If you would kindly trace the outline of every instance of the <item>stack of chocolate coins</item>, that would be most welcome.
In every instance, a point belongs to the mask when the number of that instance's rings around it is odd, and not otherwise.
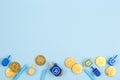
[[[14,78],[17,73],[18,73],[21,68],[21,67],[20,63],[16,62],[12,62],[9,67],[8,69],[7,67],[5,74],[6,72],[6,76],[10,78]]]

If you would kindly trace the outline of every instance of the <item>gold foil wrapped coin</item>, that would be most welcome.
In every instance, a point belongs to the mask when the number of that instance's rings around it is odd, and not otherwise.
[[[5,73],[7,77],[12,78],[14,78],[16,74],[15,72],[12,72],[10,68],[7,68]]]
[[[66,67],[71,68],[72,68],[72,67],[76,62],[74,58],[70,57],[66,59],[65,62]]]
[[[21,69],[21,65],[17,62],[12,62],[10,65],[10,67],[11,71],[16,73],[17,72]]]
[[[46,62],[46,58],[42,55],[38,55],[35,59],[36,64],[40,66],[44,65]]]
[[[78,74],[80,74],[82,71],[82,65],[80,64],[76,64],[74,65],[73,65],[72,69],[73,73]]]
[[[102,67],[106,65],[106,58],[102,56],[100,56],[96,58],[96,64],[98,67]]]
[[[106,68],[105,71],[106,75],[110,77],[111,77],[115,76],[116,72],[116,69],[112,66],[110,66]]]

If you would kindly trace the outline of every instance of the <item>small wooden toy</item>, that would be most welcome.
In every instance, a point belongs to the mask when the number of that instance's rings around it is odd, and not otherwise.
[[[91,59],[87,59],[84,64],[86,67],[90,67],[93,63]]]
[[[50,71],[54,76],[59,77],[57,76],[62,76],[63,72],[63,70],[55,63],[50,63],[50,67],[51,65],[50,70]]]
[[[113,66],[115,64],[116,60],[115,59],[119,56],[117,55],[113,56],[115,57],[110,57],[107,62],[110,66]]]
[[[3,59],[1,64],[3,65],[1,66],[8,66],[9,62],[10,64],[10,59],[11,55],[7,56],[9,57]]]
[[[29,69],[28,72],[29,75],[33,75],[35,72],[35,68],[33,64]]]
[[[98,78],[101,74],[100,72],[97,68],[91,67],[93,74],[97,76]]]

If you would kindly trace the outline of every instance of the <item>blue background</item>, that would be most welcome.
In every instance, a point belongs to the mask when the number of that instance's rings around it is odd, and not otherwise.
[[[25,63],[30,65],[35,64],[34,59],[37,55],[41,54],[45,56],[47,60],[47,61],[46,65],[42,66],[43,67],[36,66],[36,72],[34,76],[28,76],[25,71],[25,73],[18,79],[21,80],[40,80],[40,76],[42,69],[46,69],[47,63],[51,61],[56,62],[65,70],[64,75],[61,77],[57,78],[48,73],[47,74],[46,80],[89,80],[89,78],[85,75],[84,71],[82,74],[78,75],[73,74],[70,69],[67,69],[64,65],[64,60],[68,57],[74,57],[78,63],[82,63],[82,61],[86,58],[90,58],[90,57],[94,58],[101,55],[105,56],[107,58],[114,55],[115,54],[120,54],[120,0],[0,0],[0,57],[1,59],[5,57],[10,54],[12,55],[12,61],[16,61],[20,62],[22,67]],[[99,68],[102,73],[102,75],[99,79],[98,77],[97,80],[119,80],[120,78],[120,60],[119,58],[115,66],[117,70],[117,75],[114,77],[110,78],[106,76],[105,77],[104,70],[108,65],[104,66],[106,67]],[[7,78],[4,73],[6,68],[0,66],[0,80],[12,80],[8,78]]]

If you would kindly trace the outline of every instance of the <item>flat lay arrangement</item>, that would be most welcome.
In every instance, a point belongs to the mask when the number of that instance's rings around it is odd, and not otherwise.
[[[117,74],[117,71],[115,67],[113,66],[118,63],[116,62],[118,55],[115,55],[113,56],[108,59],[107,59],[103,56],[99,56],[94,59],[87,59],[82,63],[77,63],[77,62],[74,57],[69,57],[64,60],[64,65],[66,68],[67,70],[67,68],[71,69],[71,72],[77,75],[79,75],[83,72],[92,80],[96,80],[96,77],[101,77],[102,74],[100,70],[99,69],[100,67],[104,67],[106,64],[107,66],[105,69],[104,74],[107,76],[112,78],[113,77]],[[13,56],[9,55],[7,55],[9,56],[5,58],[1,61],[1,65],[4,67],[6,67],[5,73],[6,77],[7,77],[13,80],[18,80],[21,75],[22,77],[22,73],[26,72],[29,76],[33,76],[35,75],[37,70],[35,65],[28,66],[27,64],[24,64],[24,66],[20,66],[22,65],[17,61],[12,61],[11,58]],[[46,73],[50,72],[51,76],[59,77],[63,77],[61,76],[68,73],[64,73],[65,69],[63,69],[60,65],[55,62],[51,62],[47,61],[46,57],[44,55],[40,54],[37,56],[36,56],[34,60],[37,66],[44,66],[44,64],[48,64],[45,62],[49,62],[48,67],[45,67],[45,69],[43,69],[41,73],[40,80],[44,80],[48,77],[46,77]]]

